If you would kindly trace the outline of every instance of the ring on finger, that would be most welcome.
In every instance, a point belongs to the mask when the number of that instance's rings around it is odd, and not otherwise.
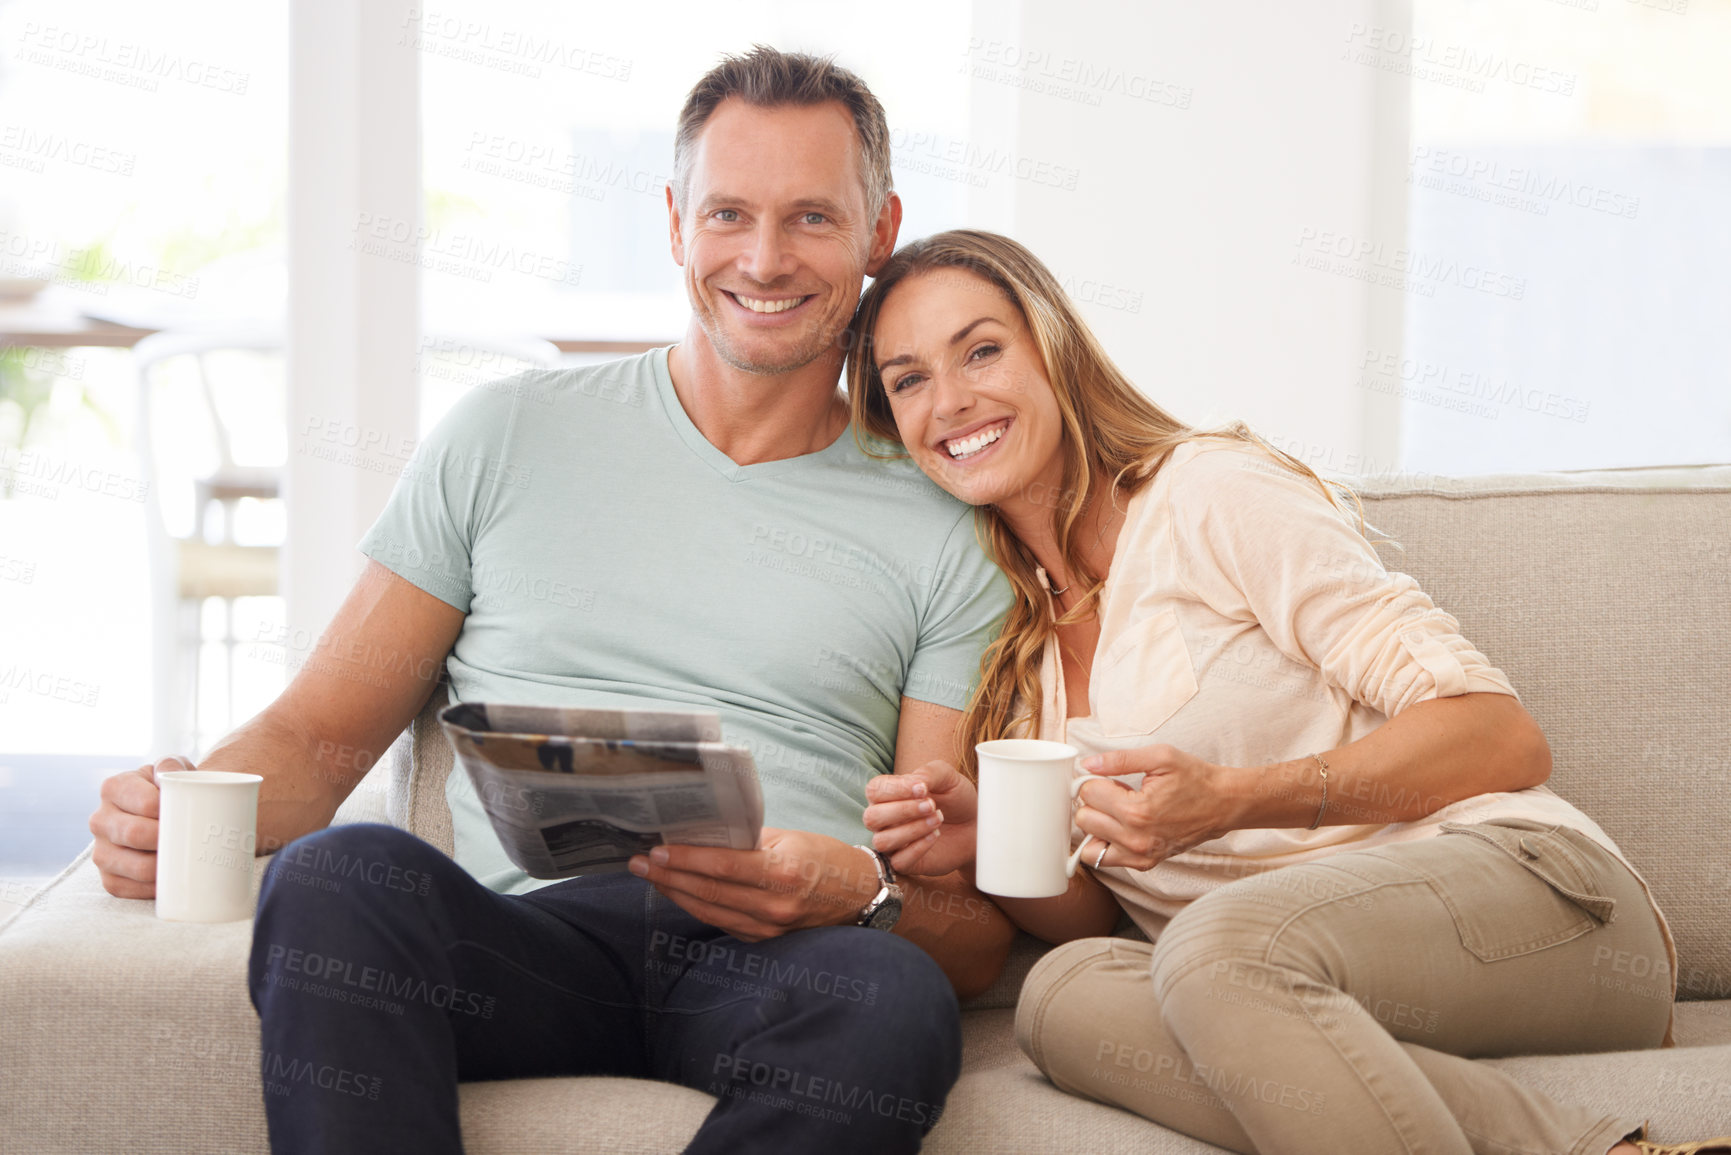
[[[1094,864],[1094,869],[1099,870],[1103,861],[1104,856],[1109,848],[1109,844],[1102,841],[1100,852]]]

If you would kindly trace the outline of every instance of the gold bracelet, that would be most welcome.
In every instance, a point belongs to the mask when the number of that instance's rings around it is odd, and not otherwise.
[[[1319,753],[1311,755],[1319,763],[1322,787],[1322,795],[1316,817],[1307,829],[1314,830],[1319,827],[1326,807],[1327,799],[1327,784],[1329,767]]]

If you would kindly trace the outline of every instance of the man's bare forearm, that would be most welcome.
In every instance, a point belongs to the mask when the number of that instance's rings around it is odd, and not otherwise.
[[[1000,974],[1016,929],[994,903],[957,872],[936,878],[902,875],[897,878],[904,891],[904,907],[894,931],[923,948],[942,967],[962,1001],[975,996],[988,989]]]
[[[354,751],[335,741],[322,741],[284,715],[279,705],[271,706],[221,739],[199,764],[200,769],[261,774],[256,854],[271,854],[300,836],[328,826],[338,807],[376,756],[369,752]]]

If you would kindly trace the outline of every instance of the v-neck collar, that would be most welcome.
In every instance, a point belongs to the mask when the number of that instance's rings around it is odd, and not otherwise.
[[[669,357],[672,345],[654,351],[650,357],[659,396],[670,423],[691,452],[729,482],[737,483],[787,474],[832,459],[840,462],[848,455],[852,428],[851,420],[830,445],[814,452],[776,460],[745,465],[738,464],[708,440],[686,412],[670,378]]]

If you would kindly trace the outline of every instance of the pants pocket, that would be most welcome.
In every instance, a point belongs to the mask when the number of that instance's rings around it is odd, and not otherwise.
[[[1549,826],[1523,819],[1505,819],[1473,824],[1442,823],[1441,834],[1467,836],[1498,850],[1503,857],[1486,861],[1477,869],[1468,869],[1429,881],[1452,913],[1463,946],[1482,961],[1491,962],[1523,955],[1574,939],[1613,919],[1615,901],[1606,895],[1583,848],[1573,840],[1585,838],[1563,826]],[[1505,862],[1513,862],[1545,884],[1545,888],[1510,887]]]

